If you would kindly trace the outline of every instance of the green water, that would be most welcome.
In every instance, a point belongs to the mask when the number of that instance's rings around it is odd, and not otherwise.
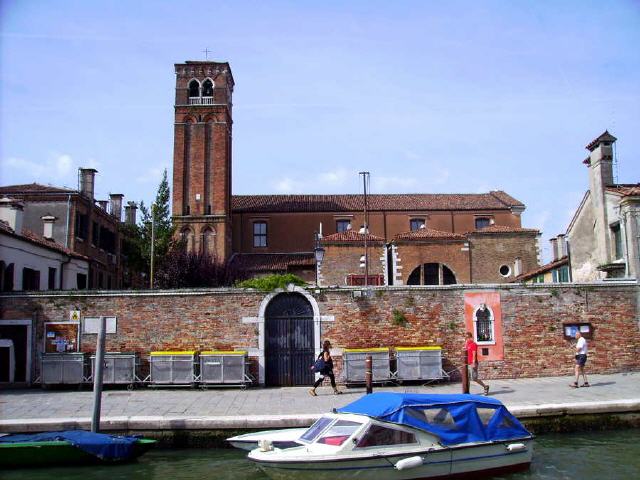
[[[640,429],[615,432],[604,432],[539,436],[536,440],[533,462],[530,471],[493,478],[508,480],[552,479],[601,480],[634,480],[640,478]],[[159,449],[148,453],[132,464],[105,467],[49,468],[0,472],[2,480],[25,479],[33,480],[70,479],[87,480],[172,479],[256,480],[267,478],[250,462],[246,460],[244,452],[232,449],[203,449],[163,450]]]

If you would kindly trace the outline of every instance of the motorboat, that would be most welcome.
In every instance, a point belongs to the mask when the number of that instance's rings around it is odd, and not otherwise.
[[[250,451],[258,447],[260,442],[269,441],[275,447],[281,449],[295,447],[302,445],[298,440],[302,434],[306,432],[308,428],[292,428],[288,429],[271,430],[249,433],[228,438],[227,441],[236,448]]]
[[[300,436],[300,447],[281,449],[264,440],[247,455],[272,479],[391,479],[450,478],[470,475],[474,478],[527,469],[531,463],[533,451],[533,437],[499,400],[489,397],[473,395],[438,395],[383,392],[363,396],[358,400],[321,417]]]
[[[46,467],[60,465],[64,466],[94,464],[117,464],[132,461],[156,445],[156,440],[142,438],[138,436],[126,436],[112,435],[79,430],[26,434],[11,434],[0,436],[0,468]]]

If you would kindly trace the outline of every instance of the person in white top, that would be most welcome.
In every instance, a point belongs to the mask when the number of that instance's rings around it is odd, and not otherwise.
[[[587,344],[586,340],[578,330],[575,335],[577,342],[575,346],[575,380],[573,384],[570,385],[574,388],[579,388],[579,378],[580,374],[582,374],[584,382],[581,387],[589,387],[589,385],[585,371],[585,366],[587,359]]]

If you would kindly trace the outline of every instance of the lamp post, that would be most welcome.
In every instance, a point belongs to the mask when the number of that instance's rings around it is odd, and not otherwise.
[[[314,232],[315,240],[314,254],[316,263],[316,286],[320,287],[319,286],[319,264],[321,264],[323,260],[325,252],[325,249],[321,246],[320,242],[320,238],[317,232]]]

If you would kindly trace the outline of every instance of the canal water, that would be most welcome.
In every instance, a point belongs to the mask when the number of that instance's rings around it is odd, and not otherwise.
[[[542,435],[536,438],[533,464],[529,471],[493,478],[503,480],[605,480],[634,480],[640,478],[640,428],[613,432],[601,432],[574,434]],[[26,479],[33,480],[103,480],[160,479],[263,480],[267,478],[252,463],[245,459],[245,452],[233,449],[198,449],[164,450],[158,449],[148,453],[132,464],[104,467],[55,468],[20,470],[0,472],[0,477],[4,480]]]

